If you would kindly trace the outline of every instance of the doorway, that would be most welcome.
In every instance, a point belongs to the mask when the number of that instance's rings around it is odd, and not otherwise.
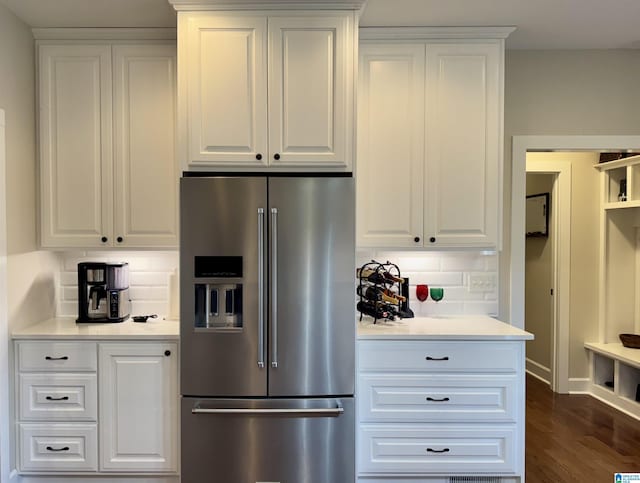
[[[510,322],[515,326],[524,327],[525,307],[525,206],[527,154],[539,152],[590,152],[637,150],[640,145],[640,136],[513,136],[512,153],[511,241],[509,259],[509,276],[510,282],[508,314]],[[588,389],[588,378],[579,377],[569,378],[569,350],[556,353],[556,358],[554,372],[556,391],[561,393],[584,392]],[[566,317],[557,316],[556,345],[561,345],[563,340],[570,341],[569,318],[568,313]],[[561,259],[568,263],[570,258],[567,253],[562,257],[562,244],[559,244],[557,251]],[[558,227],[571,226],[561,221],[563,214],[558,217]],[[571,221],[570,202],[568,212],[564,215]],[[561,275],[566,272],[559,266],[557,273]],[[559,296],[561,282],[557,287]],[[565,288],[567,294],[569,287]]]
[[[554,287],[555,269],[554,250],[557,243],[557,231],[551,209],[557,201],[554,185],[557,180],[557,174],[526,171],[526,193],[527,197],[525,255],[525,330],[534,334],[535,338],[526,344],[526,371],[553,388],[554,360],[556,344],[555,337],[556,320],[554,302]]]
[[[536,304],[535,309],[525,314],[525,328],[529,327],[538,340],[527,347],[527,370],[547,382],[554,392],[565,392],[568,379],[569,349],[571,242],[572,166],[570,155],[566,153],[526,153],[526,178],[539,177],[543,184],[526,187],[535,191],[549,191],[550,201],[548,237],[542,239],[530,240],[525,245],[525,257],[529,259],[525,264],[525,278],[530,278],[529,282],[537,281],[543,283],[542,291],[537,291],[535,300],[528,302]],[[539,249],[542,259],[532,260],[534,248]],[[532,290],[525,285],[526,292],[531,296]],[[544,282],[540,281],[541,276],[548,277]],[[543,319],[535,319],[541,315]]]

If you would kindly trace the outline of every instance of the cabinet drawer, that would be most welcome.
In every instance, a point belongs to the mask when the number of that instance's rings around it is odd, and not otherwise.
[[[516,430],[515,425],[476,425],[472,426],[434,425],[361,425],[358,449],[358,467],[360,473],[369,474],[414,474],[418,473],[431,474],[455,474],[478,473],[513,474],[516,470],[515,434]]]
[[[421,374],[379,374],[363,373],[358,380],[358,395],[360,420],[366,422],[389,421],[460,422],[464,421],[477,422],[516,422],[516,375],[495,375]]]
[[[17,346],[18,350],[18,371],[45,372],[78,371],[82,372],[97,371],[97,355],[96,344],[91,342],[64,342],[50,341],[30,342],[19,342]]]
[[[59,420],[70,421],[74,420],[97,421],[97,374],[46,374],[24,373],[19,375],[19,385],[20,395],[19,408],[21,420]]]
[[[32,424],[26,424],[19,424],[18,460],[21,471],[97,471],[97,424],[70,423]]]
[[[401,371],[421,371],[440,372],[453,371],[476,372],[517,372],[522,364],[520,343],[516,342],[426,341],[359,341],[358,359],[359,363],[359,371],[374,371],[378,372]]]

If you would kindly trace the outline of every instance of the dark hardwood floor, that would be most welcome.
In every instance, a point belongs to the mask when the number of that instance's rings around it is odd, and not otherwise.
[[[589,396],[583,395],[566,395],[554,394],[547,385],[535,378],[527,375],[526,384],[526,483],[561,483],[568,482],[613,483],[615,472],[640,473],[640,422]]]

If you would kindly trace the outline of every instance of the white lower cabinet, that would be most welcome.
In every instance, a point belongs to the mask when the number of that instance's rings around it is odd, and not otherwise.
[[[359,340],[357,392],[358,410],[357,463],[358,483],[446,481],[451,477],[491,476],[507,481],[521,481],[524,477],[524,349],[522,341],[379,340]]]
[[[15,342],[15,363],[16,423],[15,442],[17,471],[21,474],[55,475],[74,474],[95,475],[176,475],[178,470],[178,346],[176,342],[154,341],[74,341],[20,340]]]
[[[104,471],[176,471],[178,431],[177,424],[177,347],[176,343],[132,344],[121,343],[117,344],[101,344],[99,348],[100,383],[100,468]]]

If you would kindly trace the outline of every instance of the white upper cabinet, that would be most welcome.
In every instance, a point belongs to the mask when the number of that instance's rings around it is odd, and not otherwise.
[[[193,165],[211,165],[232,163],[236,166],[266,166],[268,162],[267,149],[267,54],[266,50],[267,24],[266,18],[250,16],[236,17],[212,15],[194,15],[185,20],[187,31],[184,48],[187,58],[180,58],[180,68],[186,71],[188,118],[188,135],[189,157]]]
[[[143,43],[81,45],[77,42],[61,42],[41,41],[39,48],[39,135],[41,202],[41,244],[43,248],[98,247],[175,247],[178,243],[177,189],[179,172],[177,167],[175,142],[176,70],[175,45]]]
[[[39,103],[40,135],[39,139],[41,192],[41,242],[44,247],[84,246],[93,247],[102,246],[102,237],[112,232],[113,222],[111,206],[113,201],[112,152],[112,101],[111,48],[106,45],[41,45],[39,51]]]
[[[415,237],[422,237],[424,196],[423,188],[424,168],[424,82],[425,45],[364,45],[360,46],[358,123],[357,214],[358,242],[359,246],[386,247],[411,247],[416,245]]]
[[[365,34],[360,47],[360,71],[358,107],[357,242],[360,247],[480,248],[499,249],[500,243],[503,130],[503,61],[504,39],[510,29],[496,29],[486,32],[476,29],[464,33],[447,28],[419,29],[381,28]],[[469,38],[478,33],[480,38]]]
[[[425,197],[425,243],[440,246],[468,246],[495,247],[498,241],[499,195],[502,185],[500,181],[502,158],[502,99],[501,95],[502,47],[497,43],[468,43],[464,44],[427,44],[426,57],[427,101],[425,115],[426,122],[425,147],[426,162]]]
[[[305,170],[350,171],[354,155],[354,83],[356,40],[354,11],[275,11],[266,12],[179,12],[178,29],[179,58],[180,152],[184,159],[183,169],[198,171],[214,170],[221,171],[253,170],[263,168],[284,171]]]
[[[178,177],[175,140],[176,100],[176,50],[174,45],[115,45],[113,49],[114,67],[114,147],[115,204],[114,231],[116,245],[131,247],[174,247],[178,245],[178,193],[177,189]]]

